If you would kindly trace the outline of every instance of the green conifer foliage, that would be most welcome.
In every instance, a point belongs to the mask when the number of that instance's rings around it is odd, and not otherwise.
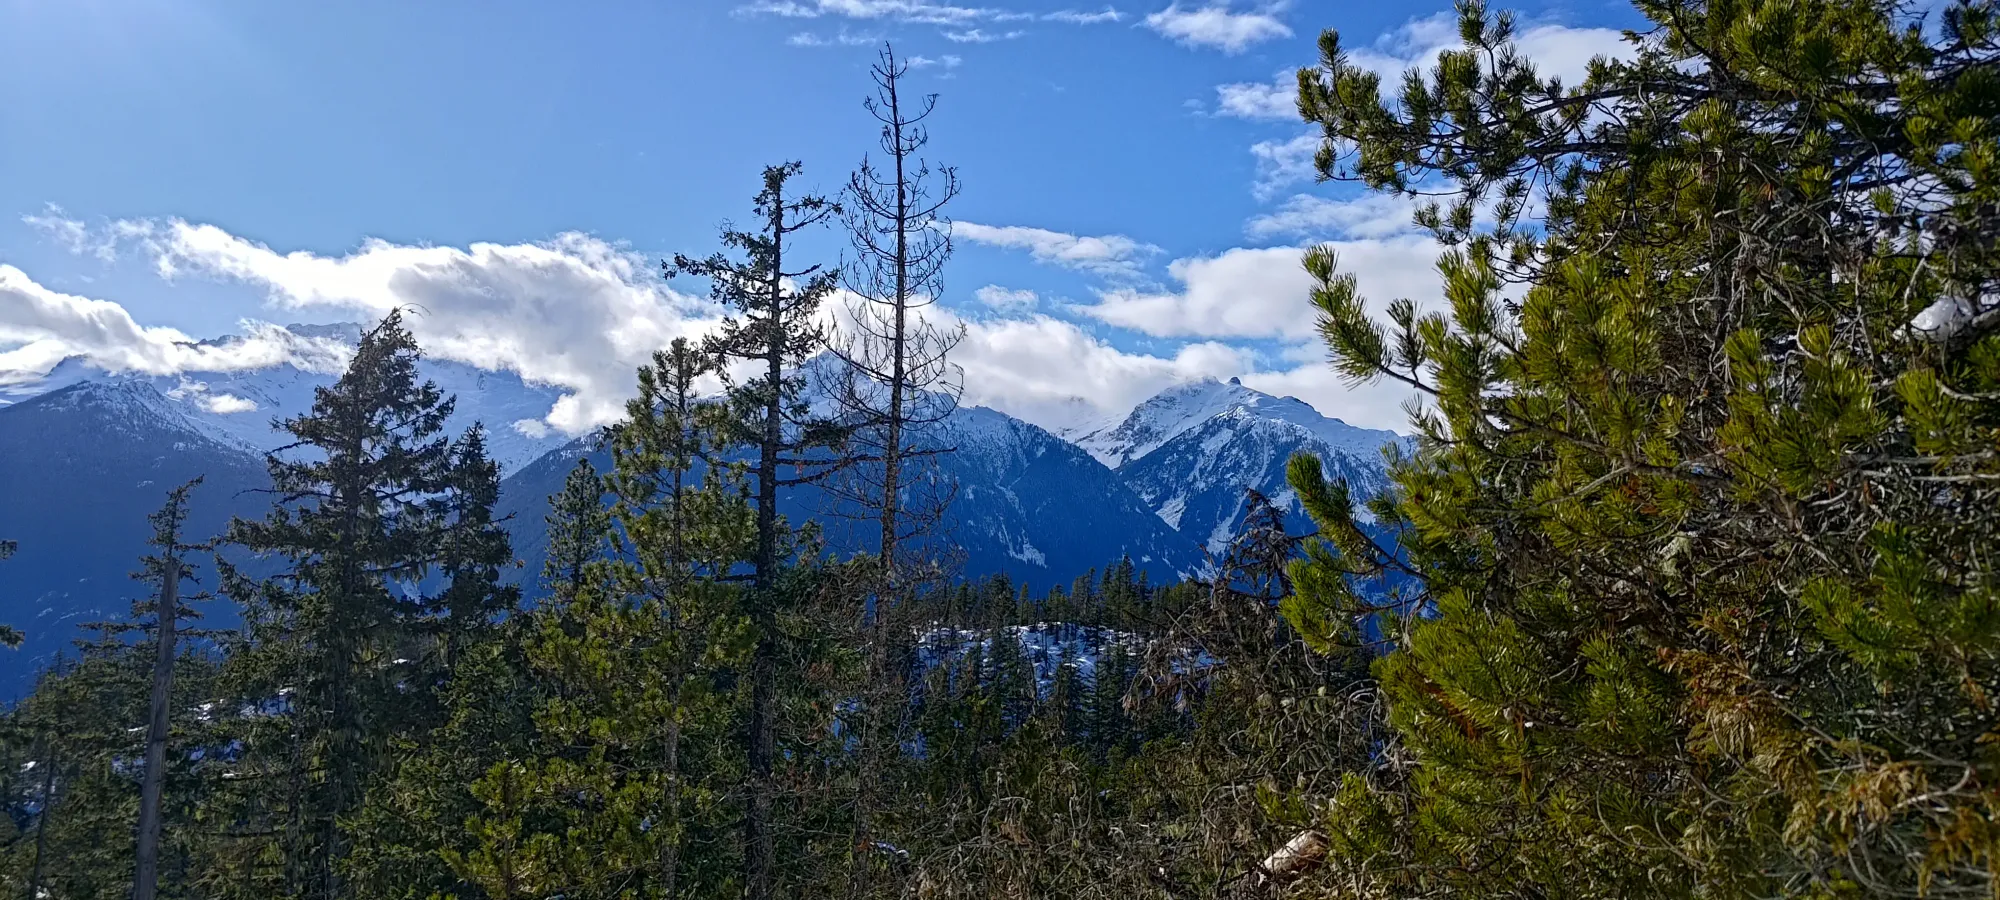
[[[232,522],[227,539],[246,550],[285,559],[290,569],[275,579],[256,583],[224,566],[224,588],[245,607],[247,651],[232,661],[244,703],[279,706],[281,714],[247,719],[242,737],[261,795],[244,799],[245,834],[279,836],[269,850],[283,861],[275,882],[260,888],[269,895],[323,899],[349,896],[342,867],[355,843],[342,818],[356,811],[374,779],[390,769],[392,741],[436,724],[433,691],[456,648],[490,626],[495,614],[512,606],[512,593],[497,586],[498,569],[511,554],[490,513],[498,478],[476,429],[456,441],[443,431],[454,402],[417,374],[418,348],[396,312],[363,334],[349,368],[333,386],[317,390],[311,411],[280,423],[295,441],[268,458],[277,505],[265,520]],[[439,574],[448,580],[441,594],[425,594],[424,581]]]
[[[1349,776],[1323,817],[1334,847],[1321,889],[1351,896],[1990,896],[1997,885],[1992,696],[2000,680],[1993,547],[2000,546],[2000,314],[1994,237],[2000,234],[2000,40],[1992,3],[1950,3],[1923,21],[1913,6],[1875,0],[1646,0],[1631,60],[1596,62],[1580,86],[1545,78],[1513,43],[1514,19],[1462,5],[1463,45],[1388,93],[1326,33],[1320,67],[1300,72],[1300,113],[1326,131],[1319,170],[1390,193],[1447,192],[1451,202],[1419,208],[1415,219],[1455,247],[1440,260],[1441,303],[1389,299],[1378,321],[1328,248],[1307,254],[1322,335],[1349,379],[1399,381],[1420,395],[1418,452],[1395,465],[1393,493],[1370,504],[1377,521],[1404,529],[1400,548],[1373,547],[1355,530],[1344,490],[1301,462],[1290,473],[1323,535],[1294,567],[1289,619],[1323,650],[1370,641],[1357,619],[1385,612],[1354,589],[1356,578],[1405,565],[1424,585],[1419,616],[1388,619],[1378,677],[1396,738],[1379,763]]]
[[[785,623],[795,618],[805,580],[789,569],[802,546],[777,512],[780,489],[824,480],[839,464],[823,452],[841,440],[841,431],[813,412],[802,397],[807,382],[800,366],[825,346],[825,333],[816,312],[835,286],[835,276],[818,266],[797,263],[796,236],[823,224],[838,208],[820,196],[790,192],[789,183],[802,170],[797,162],[767,167],[753,205],[758,231],[723,230],[722,243],[742,258],[720,253],[701,259],[678,255],[664,271],[709,279],[712,298],[733,312],[707,349],[724,362],[743,361],[751,375],[727,384],[720,433],[733,444],[754,449],[755,459],[746,472],[754,485],[755,532],[749,612],[757,643],[750,666],[751,718],[746,756],[750,805],[744,818],[745,872],[749,900],[771,900],[776,890],[776,835],[773,818],[778,731],[780,665]]]

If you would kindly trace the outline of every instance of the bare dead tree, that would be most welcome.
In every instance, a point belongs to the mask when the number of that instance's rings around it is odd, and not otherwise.
[[[867,577],[859,616],[867,666],[857,705],[858,737],[850,886],[856,897],[866,894],[879,853],[871,822],[877,785],[908,726],[908,692],[889,656],[885,628],[903,598],[921,581],[943,575],[943,560],[936,542],[910,553],[911,545],[937,535],[956,487],[935,465],[937,456],[950,450],[937,427],[954,411],[962,390],[962,378],[947,356],[963,337],[963,328],[942,326],[926,313],[942,292],[942,270],[952,251],[950,223],[942,211],[961,189],[953,168],[931,166],[918,155],[929,141],[925,122],[936,107],[936,94],[906,97],[903,82],[910,68],[885,44],[870,72],[877,92],[863,104],[880,125],[881,166],[866,156],[850,179],[841,204],[853,252],[839,271],[841,284],[850,295],[846,318],[829,345],[842,364],[833,368],[829,393],[848,432],[852,464],[829,491],[852,516],[873,519],[878,550]]]
[[[877,91],[863,105],[879,123],[883,166],[866,156],[843,192],[842,219],[849,233],[853,254],[840,269],[840,282],[850,295],[846,318],[828,344],[843,365],[834,368],[829,394],[846,426],[855,461],[834,491],[874,520],[878,529],[878,602],[894,598],[899,580],[914,565],[898,558],[902,546],[935,530],[956,487],[917,468],[947,449],[935,429],[956,407],[963,386],[961,373],[947,358],[963,336],[963,327],[943,326],[926,313],[942,292],[942,270],[953,249],[949,222],[942,210],[961,190],[952,167],[932,167],[918,155],[929,139],[925,122],[936,107],[936,94],[905,97],[903,81],[910,68],[886,44],[871,72]]]

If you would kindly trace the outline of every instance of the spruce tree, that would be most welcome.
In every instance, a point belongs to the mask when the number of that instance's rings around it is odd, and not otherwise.
[[[246,703],[281,702],[282,720],[251,725],[246,752],[260,755],[285,785],[280,821],[256,826],[281,832],[282,895],[317,900],[347,897],[341,865],[353,845],[341,819],[356,810],[372,779],[385,769],[390,738],[417,730],[451,649],[509,604],[509,595],[495,586],[506,543],[489,513],[498,482],[476,429],[458,441],[443,433],[454,402],[418,374],[419,349],[395,312],[363,334],[348,368],[332,386],[316,389],[311,411],[279,423],[294,441],[267,459],[277,503],[265,519],[232,521],[227,540],[247,551],[283,559],[290,568],[275,578],[256,583],[225,566],[225,589],[246,607],[247,656],[237,663]],[[425,578],[441,573],[449,579],[439,594],[424,594]]]
[[[1379,764],[1352,774],[1325,815],[1339,891],[1360,895],[1510,897],[1989,896],[1996,882],[1992,697],[2000,687],[2000,580],[1990,548],[2000,545],[1999,169],[2000,25],[1991,2],[1951,3],[1933,11],[1884,0],[1797,3],[1648,0],[1630,59],[1596,61],[1578,86],[1543,76],[1515,42],[1515,19],[1462,5],[1462,44],[1390,93],[1327,32],[1320,67],[1299,72],[1300,113],[1325,129],[1319,171],[1389,193],[1445,192],[1415,218],[1453,248],[1439,263],[1444,302],[1431,310],[1393,297],[1378,322],[1329,248],[1306,256],[1321,332],[1344,376],[1401,383],[1419,395],[1417,453],[1394,464],[1394,491],[1369,503],[1377,522],[1400,530],[1399,547],[1377,546],[1357,529],[1345,490],[1302,461],[1290,476],[1324,536],[1295,568],[1291,621],[1330,652],[1370,644],[1389,651],[1374,666],[1395,733]],[[1382,605],[1356,585],[1402,565],[1417,578],[1419,615],[1361,627]]]

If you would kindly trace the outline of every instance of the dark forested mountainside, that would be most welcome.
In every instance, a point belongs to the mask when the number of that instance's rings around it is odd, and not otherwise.
[[[190,533],[215,536],[233,516],[255,514],[269,505],[268,478],[260,462],[237,448],[214,441],[180,417],[150,386],[85,382],[0,409],[0,528],[19,548],[0,570],[0,618],[27,637],[21,649],[0,656],[0,691],[12,696],[28,687],[29,675],[75,649],[69,643],[83,623],[122,616],[145,588],[130,577],[151,533],[145,516],[164,502],[172,489],[199,475],[207,486],[189,502],[187,527]],[[234,622],[234,614],[218,609],[218,625]]]
[[[1075,432],[1081,446],[995,410],[970,406],[954,409],[937,430],[953,447],[928,477],[955,487],[934,536],[953,578],[976,579],[1002,573],[1037,590],[1065,583],[1091,567],[1128,555],[1157,585],[1200,573],[1244,521],[1247,489],[1275,497],[1296,531],[1312,528],[1283,474],[1285,461],[1296,452],[1314,452],[1365,493],[1387,482],[1380,443],[1395,440],[1391,433],[1350,428],[1295,401],[1210,381],[1168,389],[1124,417],[1172,429],[1172,436],[1141,447],[1130,463],[1107,471],[1102,439]],[[47,472],[8,496],[9,512],[28,523],[45,513],[74,527],[129,520],[162,500],[169,478],[81,476],[145,468],[211,474],[210,487],[192,498],[191,533],[212,535],[228,515],[212,512],[221,503],[238,516],[260,513],[272,496],[244,486],[262,481],[262,464],[242,441],[254,436],[240,422],[224,427],[185,401],[161,394],[153,379],[112,377],[79,381],[63,389],[109,399],[82,407],[68,401],[53,428],[37,412],[56,392],[0,409],[0,439],[23,454],[11,473]],[[43,617],[67,624],[35,635],[23,654],[0,657],[16,685],[68,644],[76,626],[121,608],[140,534],[136,526],[119,545],[29,538],[21,559],[0,571],[0,583],[22,608],[6,612],[26,624]],[[594,435],[564,444],[505,472],[496,514],[503,518],[521,565],[504,576],[539,600],[548,498],[559,491],[577,456],[601,442]],[[782,512],[793,522],[816,521],[834,553],[869,552],[879,533],[841,493],[807,485],[782,499]],[[498,380],[464,395],[449,421],[462,428],[491,415],[514,416],[528,402],[512,384]],[[239,374],[228,389],[271,399],[299,389],[300,373],[280,368],[263,381]],[[123,433],[157,428],[173,438],[89,441],[90,435]],[[446,383],[470,383],[457,368],[423,364],[422,373],[446,375]],[[50,466],[39,459],[85,455],[91,460]],[[1189,404],[1186,396],[1219,392],[1218,402]],[[212,613],[233,622],[233,611],[224,605]],[[283,438],[267,438],[262,449],[280,447]],[[79,590],[77,584],[98,584],[100,593]],[[82,553],[60,561],[44,553]],[[271,408],[296,409],[295,397]],[[608,457],[600,450],[592,459],[602,468]],[[30,609],[23,597],[47,601]]]

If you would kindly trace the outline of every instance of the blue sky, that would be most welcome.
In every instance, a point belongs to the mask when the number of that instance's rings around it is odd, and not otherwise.
[[[255,322],[350,321],[414,300],[429,311],[416,330],[433,352],[564,386],[578,396],[548,422],[577,429],[604,418],[648,344],[705,326],[714,312],[655,277],[661,256],[713,249],[717,224],[744,216],[761,165],[797,158],[809,183],[833,191],[872,144],[867,69],[883,39],[919,64],[911,80],[940,96],[929,157],[957,168],[966,190],[949,212],[961,224],[942,306],[970,329],[961,356],[970,398],[1048,425],[1119,411],[1178,379],[1233,376],[1364,425],[1397,427],[1401,397],[1384,388],[1347,389],[1326,368],[1312,338],[1295,248],[1335,240],[1374,302],[1429,290],[1432,250],[1408,230],[1408,207],[1309,179],[1312,138],[1290,112],[1286,72],[1315,62],[1318,31],[1335,27],[1360,61],[1394,73],[1453,40],[1446,6],[1271,1],[1073,5],[1047,0],[687,0],[644,2],[411,2],[271,3],[248,0],[0,0],[0,267],[0,380],[25,381],[63,355],[154,374],[268,364],[285,346],[229,357],[176,350],[175,340],[257,330]],[[1629,6],[1591,4],[1524,8],[1524,46],[1551,71],[1577,73],[1592,54],[1619,51],[1616,29],[1636,24]],[[840,240],[829,232],[812,248],[832,262]]]

